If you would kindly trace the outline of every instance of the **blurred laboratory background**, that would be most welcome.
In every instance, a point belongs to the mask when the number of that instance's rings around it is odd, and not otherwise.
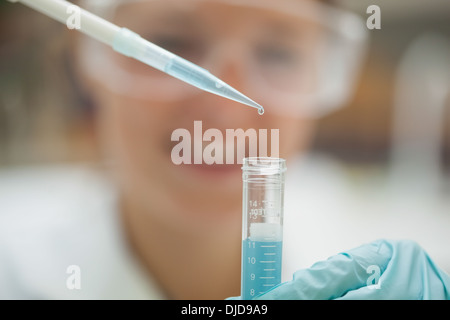
[[[312,147],[314,152],[326,155],[342,163],[349,180],[354,186],[360,199],[383,203],[382,211],[401,212],[411,216],[427,213],[432,228],[447,229],[450,236],[450,175],[450,0],[346,0],[339,2],[367,19],[367,7],[374,4],[381,8],[381,30],[369,30],[370,38],[368,53],[354,97],[345,107],[319,120],[319,127]],[[66,27],[22,6],[2,1],[0,5],[0,169],[35,164],[69,163],[93,161],[98,158],[91,121],[92,111],[88,103],[80,103],[80,89],[69,77],[66,42],[69,35]],[[431,253],[446,270],[450,272],[449,236],[432,240],[441,242],[442,249],[430,248]],[[423,238],[423,243],[427,248],[427,240]]]
[[[425,170],[435,170],[429,174],[436,175],[438,170],[441,178],[449,175],[450,165],[449,56],[450,19],[450,2],[446,0],[398,0],[394,1],[346,0],[339,2],[365,18],[369,16],[365,10],[372,4],[377,4],[381,10],[381,30],[371,30],[368,56],[354,97],[345,108],[320,120],[314,148],[356,165],[380,167],[385,168],[392,165],[394,170],[407,152],[409,160],[428,166]],[[0,5],[0,93],[0,166],[52,161],[71,161],[95,156],[86,136],[85,121],[79,118],[87,113],[79,109],[90,107],[73,98],[79,93],[68,75],[65,52],[68,32],[66,27],[26,8],[3,1]]]

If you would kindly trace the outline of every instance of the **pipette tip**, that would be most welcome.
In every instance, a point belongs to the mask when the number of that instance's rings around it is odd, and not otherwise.
[[[263,115],[264,113],[264,108],[259,104],[249,98],[238,92],[239,94],[238,100],[237,98],[233,99],[243,104],[245,104],[252,107],[257,109],[259,115]],[[233,90],[235,90],[234,88]]]
[[[221,91],[220,93],[216,91],[215,93],[236,101],[249,106],[257,109],[259,115],[263,115],[264,113],[264,108],[259,104],[254,101],[241,93],[227,84],[221,81],[223,85],[222,87],[226,90]]]

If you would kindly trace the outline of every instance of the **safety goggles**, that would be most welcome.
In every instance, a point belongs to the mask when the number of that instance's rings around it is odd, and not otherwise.
[[[367,33],[361,19],[352,13],[312,0],[113,0],[84,0],[80,6],[122,27],[126,27],[154,43],[206,69],[265,107],[266,111],[292,115],[319,116],[341,106],[350,95],[365,48]],[[91,75],[115,93],[153,102],[181,101],[203,93],[199,90],[130,58],[125,57],[93,41],[83,39],[81,50],[82,63]]]

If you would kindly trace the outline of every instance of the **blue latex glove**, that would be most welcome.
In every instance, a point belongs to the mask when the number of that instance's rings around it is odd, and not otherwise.
[[[295,273],[292,280],[281,284],[255,299],[450,299],[450,276],[436,266],[423,249],[413,241],[395,241],[379,240],[331,257],[327,260],[316,263],[309,268],[300,270]]]

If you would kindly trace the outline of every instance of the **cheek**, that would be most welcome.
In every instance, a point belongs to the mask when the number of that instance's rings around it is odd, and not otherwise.
[[[172,131],[178,126],[189,128],[193,126],[193,121],[184,119],[179,107],[172,105],[143,105],[138,102],[124,101],[116,97],[103,103],[99,119],[103,138],[103,145],[114,166],[112,170],[120,188],[136,203],[149,214],[170,223],[187,222],[192,220],[219,221],[229,220],[229,212],[241,213],[235,208],[240,206],[240,171],[236,180],[227,184],[218,184],[197,179],[190,171],[183,167],[177,166],[172,162],[171,153],[174,143],[171,139]]]
[[[314,126],[312,121],[305,119],[280,118],[275,121],[278,125],[279,131],[280,157],[286,158],[290,158],[300,152],[304,152],[308,147],[312,138],[314,130]]]
[[[159,166],[164,162],[170,161],[170,153],[168,159],[165,152],[167,145],[170,141],[170,134],[164,124],[170,119],[169,108],[164,109],[154,106],[118,97],[109,97],[103,101],[99,116],[99,125],[101,136],[101,141],[107,158],[115,163],[116,167],[115,170],[123,172],[122,175],[129,175],[138,176],[143,174],[147,174],[150,169]],[[162,113],[161,110],[165,110],[166,114]]]

